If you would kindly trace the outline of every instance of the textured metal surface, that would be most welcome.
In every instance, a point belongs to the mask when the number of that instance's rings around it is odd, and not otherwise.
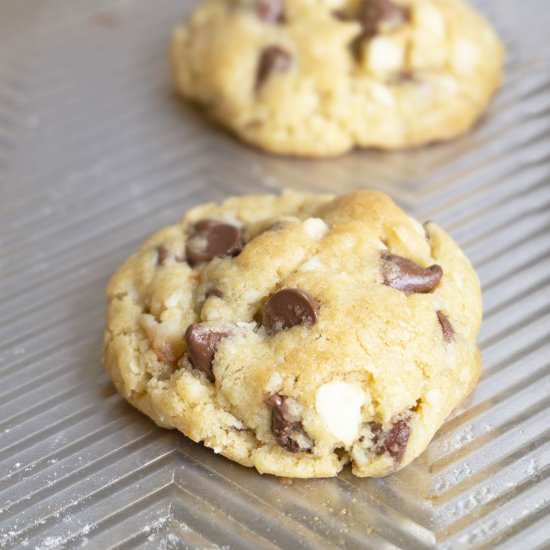
[[[317,162],[271,158],[242,146],[205,123],[193,110],[177,101],[171,93],[165,57],[168,31],[192,6],[181,1],[2,0],[0,10],[0,548],[223,548],[493,548],[538,548],[549,544],[550,482],[550,360],[550,129],[549,12],[546,0],[497,0],[480,2],[504,36],[509,52],[506,82],[487,119],[472,134],[450,144],[394,154],[362,151],[336,160]],[[475,395],[441,430],[426,453],[403,472],[383,480],[356,480],[347,471],[334,480],[283,482],[236,466],[172,432],[161,430],[120,400],[102,372],[100,354],[104,309],[103,289],[110,273],[149,232],[177,219],[190,205],[236,193],[277,189],[282,185],[317,190],[344,191],[364,186],[386,190],[419,219],[433,218],[451,231],[474,262],[483,281],[486,313],[480,338],[486,367]]]

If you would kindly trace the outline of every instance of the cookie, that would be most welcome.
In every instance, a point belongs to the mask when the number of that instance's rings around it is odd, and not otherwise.
[[[462,0],[206,0],[185,23],[174,31],[171,48],[174,79],[181,95],[202,105],[208,114],[247,142],[274,153],[310,156],[323,156],[341,154],[355,147],[402,148],[453,138],[469,129],[481,115],[501,81],[504,48],[487,22]]]
[[[279,196],[265,195],[240,197],[191,209],[180,222],[153,235],[116,271],[108,287],[108,318],[104,349],[105,365],[121,395],[163,427],[174,428],[240,464],[255,467],[259,472],[292,477],[334,477],[348,462],[357,476],[383,476],[404,467],[422,452],[451,411],[467,396],[477,382],[481,361],[475,342],[481,319],[480,284],[472,265],[451,238],[434,223],[419,225],[382,193],[361,191],[340,197],[286,192]]]

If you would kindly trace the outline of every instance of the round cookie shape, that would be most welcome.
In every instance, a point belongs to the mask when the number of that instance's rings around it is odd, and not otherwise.
[[[303,156],[325,156],[341,154],[355,147],[404,148],[452,138],[470,129],[482,114],[501,82],[504,51],[501,42],[488,23],[463,0],[326,0],[315,2],[308,0],[205,0],[185,23],[176,28],[173,34],[171,52],[174,79],[178,91],[185,97],[203,106],[207,114],[232,131],[244,141],[270,152]]]
[[[156,232],[114,274],[108,286],[108,315],[104,349],[105,366],[120,394],[161,426],[176,429],[240,464],[257,468],[258,472],[293,477],[323,477],[336,475],[348,462],[357,476],[384,476],[405,466],[425,449],[440,425],[474,387],[482,364],[476,342],[481,320],[480,283],[470,263],[450,237],[433,222],[423,226],[405,214],[385,194],[362,191],[338,197],[284,191],[281,195],[244,196],[195,207],[179,223]],[[221,247],[199,261],[189,251],[198,233],[207,232],[200,251],[209,250],[209,228],[214,224],[229,225]]]

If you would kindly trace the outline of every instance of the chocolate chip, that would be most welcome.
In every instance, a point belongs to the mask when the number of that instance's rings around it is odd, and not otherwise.
[[[422,81],[418,75],[413,70],[406,69],[398,72],[398,73],[391,76],[388,82],[389,85],[403,85],[408,84],[412,85],[420,84]]]
[[[163,245],[161,245],[157,247],[157,265],[160,266],[164,265],[165,262],[169,256],[169,252],[167,248]]]
[[[383,432],[382,427],[379,423],[371,422],[370,427],[373,435],[372,442],[374,446],[374,450],[375,454],[380,455],[387,453],[397,462],[401,461],[406,449],[410,433],[410,428],[409,424],[405,419],[394,421],[389,431]]]
[[[409,10],[406,8],[397,4],[390,0],[364,0],[359,11],[359,20],[362,26],[363,30],[361,34],[363,39],[367,39],[376,35],[383,28],[389,30],[393,30],[404,24],[409,18]]]
[[[281,23],[284,21],[283,6],[283,0],[257,0],[255,5],[258,18],[265,23]]]
[[[242,232],[238,226],[228,223],[210,219],[206,219],[198,222],[194,225],[194,229],[188,240],[186,247],[186,256],[188,261],[191,266],[201,262],[205,262],[209,261],[215,257],[232,256],[238,255],[244,246]]]
[[[406,258],[388,253],[382,254],[382,272],[384,284],[407,293],[428,293],[434,290],[439,283],[443,275],[443,270],[439,265],[435,265],[425,268]]]
[[[403,420],[399,420],[394,422],[389,432],[385,435],[384,446],[388,453],[398,462],[400,462],[405,452],[410,434],[410,427],[407,421]]]
[[[351,45],[354,55],[359,58],[362,52],[362,46],[363,42],[370,39],[377,34],[383,29],[391,31],[397,28],[403,24],[409,19],[410,15],[409,9],[399,5],[389,0],[363,0],[358,15],[358,19],[362,26],[362,31],[354,40]]]
[[[368,422],[369,426],[372,433],[372,442],[376,448],[374,449],[378,449],[378,445],[380,441],[382,433],[382,426],[380,423],[376,422]],[[376,454],[382,454],[380,453],[376,452],[378,453]]]
[[[304,430],[299,416],[296,411],[299,406],[295,400],[284,395],[274,394],[265,401],[271,408],[271,429],[274,436],[279,444],[290,452],[308,451],[312,448],[312,443]]]
[[[256,75],[256,89],[260,88],[272,72],[283,72],[289,69],[292,61],[291,55],[284,49],[278,46],[270,46],[263,49],[258,63]]]
[[[228,335],[225,331],[216,331],[198,324],[191,324],[188,328],[185,334],[185,339],[187,344],[189,361],[194,368],[204,373],[210,381],[214,382],[214,375],[212,369],[212,364],[218,342]]]
[[[348,14],[342,10],[336,10],[332,12],[332,14],[337,20],[346,22],[349,21],[353,20],[353,17],[352,17]]]
[[[266,329],[268,333],[272,333],[298,325],[311,325],[315,323],[318,317],[319,309],[319,304],[313,297],[303,290],[296,288],[286,288],[277,292],[270,297],[263,309],[262,324]]]
[[[176,255],[172,252],[164,245],[157,246],[157,266],[161,266],[165,265],[168,260],[172,259],[177,262],[181,262],[186,259],[181,255]]]
[[[437,317],[442,330],[443,336],[444,341],[448,343],[454,340],[455,331],[451,323],[446,315],[442,311],[438,310],[437,312]]]
[[[406,69],[399,71],[397,75],[397,79],[402,82],[410,82],[417,81],[417,75],[412,70],[408,69]],[[425,223],[429,223],[431,222],[427,222]]]
[[[210,298],[208,297],[214,296],[219,298],[223,298],[223,292],[219,289],[215,287],[212,287],[207,290],[205,294],[205,298]]]

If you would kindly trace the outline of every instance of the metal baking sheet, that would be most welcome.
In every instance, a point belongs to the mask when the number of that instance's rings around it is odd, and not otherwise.
[[[549,546],[550,400],[550,155],[550,11],[546,0],[487,0],[478,2],[500,31],[508,47],[507,79],[488,115],[473,133],[451,143],[401,153],[357,152],[335,160],[308,161],[269,157],[239,144],[173,97],[165,56],[170,28],[194,6],[183,0],[1,0],[0,15],[0,548],[224,548],[228,549],[313,548],[431,549],[482,548],[531,549]],[[101,367],[100,355],[104,314],[104,287],[111,272],[150,231],[176,220],[191,205],[230,194],[276,190],[282,187],[341,192],[366,186],[386,191],[420,219],[433,219],[449,229],[475,263],[483,283],[486,315],[480,338],[486,367],[475,395],[445,424],[425,454],[402,472],[381,480],[358,480],[345,471],[337,479],[294,482],[265,477],[231,463],[178,434],[158,428],[116,396]]]

